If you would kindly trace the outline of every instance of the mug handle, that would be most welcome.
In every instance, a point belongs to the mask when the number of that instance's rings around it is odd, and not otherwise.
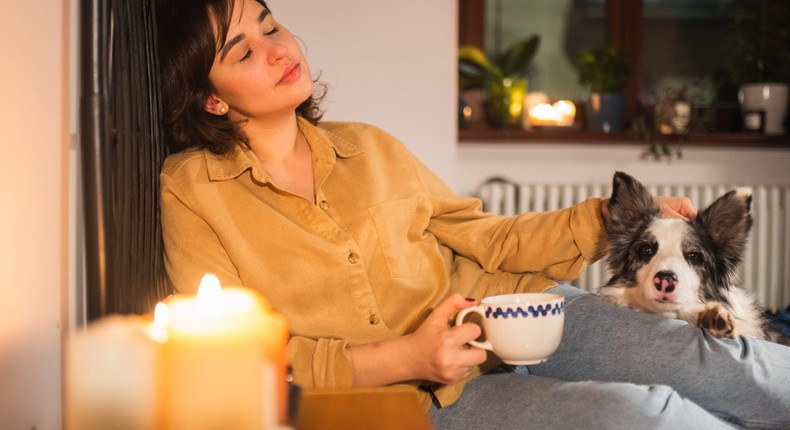
[[[476,313],[485,319],[485,312],[482,306],[478,305],[461,310],[457,315],[456,320],[456,327],[464,323],[464,318],[470,313]],[[467,342],[473,346],[483,349],[491,351],[493,350],[491,344],[488,340],[481,342],[474,340]]]

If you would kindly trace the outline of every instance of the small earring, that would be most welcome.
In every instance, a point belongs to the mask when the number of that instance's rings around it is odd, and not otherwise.
[[[220,111],[223,115],[226,111],[226,108],[224,106],[220,108]]]

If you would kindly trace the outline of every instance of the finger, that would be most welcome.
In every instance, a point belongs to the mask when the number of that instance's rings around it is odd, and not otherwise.
[[[663,218],[674,219],[686,219],[686,217],[682,215],[669,206],[665,206],[662,210],[662,216]]]
[[[453,333],[459,344],[466,344],[470,341],[477,339],[482,333],[480,326],[474,323],[468,322],[452,328]]]
[[[459,364],[460,366],[469,367],[473,367],[478,365],[486,361],[488,357],[486,350],[469,345],[468,347],[464,347],[462,352],[458,355]]]
[[[688,218],[693,218],[697,216],[697,210],[688,198],[683,198],[681,206],[678,212]]]
[[[697,213],[689,198],[681,197],[656,197],[655,199],[662,211],[662,217],[667,218],[686,219],[695,217]]]
[[[450,296],[440,303],[431,313],[425,321],[440,322],[446,326],[456,312],[460,310],[474,305],[476,303],[472,300],[468,300],[459,294],[455,293]]]

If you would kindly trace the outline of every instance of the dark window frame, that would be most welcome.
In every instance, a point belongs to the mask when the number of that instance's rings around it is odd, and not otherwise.
[[[606,12],[605,39],[608,44],[620,50],[628,55],[632,73],[625,90],[626,105],[625,110],[626,117],[634,117],[639,108],[640,82],[644,71],[643,0],[606,0],[605,7]],[[483,125],[459,130],[459,142],[533,143],[558,141],[567,142],[575,142],[585,145],[612,144],[632,144],[635,138],[634,134],[626,131],[617,133],[605,134],[577,130],[570,132],[536,133],[519,129],[493,129]],[[764,135],[751,133],[725,132],[717,131],[703,134],[685,136],[663,135],[654,135],[653,139],[658,142],[673,142],[687,146],[757,148],[790,148],[790,134],[780,135]],[[458,38],[459,44],[470,44],[485,49],[485,0],[458,0],[459,31]]]
[[[606,12],[605,39],[607,43],[628,55],[632,72],[628,83],[625,89],[626,105],[626,117],[631,116],[636,112],[640,90],[639,83],[643,70],[643,31],[643,4],[641,0],[607,0],[605,6]],[[459,0],[459,45],[468,44],[485,49],[485,0]]]

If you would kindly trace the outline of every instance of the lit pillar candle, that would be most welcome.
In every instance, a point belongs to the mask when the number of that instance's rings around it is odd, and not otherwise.
[[[221,288],[218,279],[208,274],[202,281],[197,295],[175,295],[166,302],[169,310],[170,320],[163,358],[163,384],[167,391],[165,419],[168,429],[233,429],[237,430],[273,428],[282,422],[285,406],[285,349],[287,341],[287,329],[284,320],[269,309],[268,305],[260,296],[249,290],[238,288]]]
[[[127,429],[132,430],[161,428],[159,410],[161,403],[157,386],[157,363],[164,321],[153,322],[147,317],[113,315],[91,324],[84,330],[76,332],[68,339],[65,369],[65,428],[71,430]]]

